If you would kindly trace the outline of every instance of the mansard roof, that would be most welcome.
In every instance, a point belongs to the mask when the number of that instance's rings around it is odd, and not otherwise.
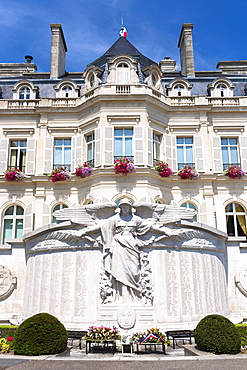
[[[142,67],[145,67],[153,64],[157,64],[157,63],[141,54],[139,50],[133,45],[128,41],[126,37],[119,37],[119,38],[103,55],[88,65],[96,65],[102,67],[108,60],[117,55],[129,55],[136,59],[138,59]]]

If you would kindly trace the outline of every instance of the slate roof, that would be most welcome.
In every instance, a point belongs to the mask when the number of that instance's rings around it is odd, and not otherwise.
[[[141,54],[138,49],[127,40],[127,38],[123,37],[119,37],[119,38],[103,55],[94,61],[89,64],[90,65],[94,65],[102,67],[107,61],[108,60],[117,55],[123,54],[132,56],[133,58],[138,59],[140,63],[143,67],[154,64],[158,64],[157,63]]]

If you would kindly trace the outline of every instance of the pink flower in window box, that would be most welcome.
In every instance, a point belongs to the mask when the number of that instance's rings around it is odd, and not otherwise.
[[[56,182],[68,180],[71,178],[71,175],[69,171],[67,171],[66,167],[57,167],[59,168],[55,168],[48,176],[51,178],[52,182]]]
[[[8,170],[7,170],[4,172],[4,176],[7,181],[17,181],[23,179],[27,177],[21,170],[17,169],[11,170],[12,169]]]
[[[81,166],[78,166],[75,171],[75,175],[78,177],[83,178],[87,177],[91,175],[92,170],[91,166],[87,163],[85,163]]]

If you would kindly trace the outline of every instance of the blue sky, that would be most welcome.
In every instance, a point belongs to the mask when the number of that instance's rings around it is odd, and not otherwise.
[[[49,71],[51,34],[50,29],[50,23],[58,23],[62,24],[68,49],[66,67],[66,71],[83,71],[89,63],[100,56],[118,39],[122,14],[124,15],[124,23],[128,32],[128,40],[141,52],[152,60],[158,62],[166,56],[170,56],[179,66],[179,50],[177,46],[182,23],[194,23],[193,35],[196,70],[215,70],[217,62],[221,60],[247,60],[246,49],[246,26],[247,0],[227,0],[223,1],[215,0],[120,0],[0,0],[1,54],[0,62],[23,62],[26,54],[32,55],[39,71]]]

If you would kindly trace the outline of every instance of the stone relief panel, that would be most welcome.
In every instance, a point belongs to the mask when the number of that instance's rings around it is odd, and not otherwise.
[[[13,291],[17,283],[17,279],[11,272],[7,267],[0,265],[0,300],[3,300],[9,296]]]

